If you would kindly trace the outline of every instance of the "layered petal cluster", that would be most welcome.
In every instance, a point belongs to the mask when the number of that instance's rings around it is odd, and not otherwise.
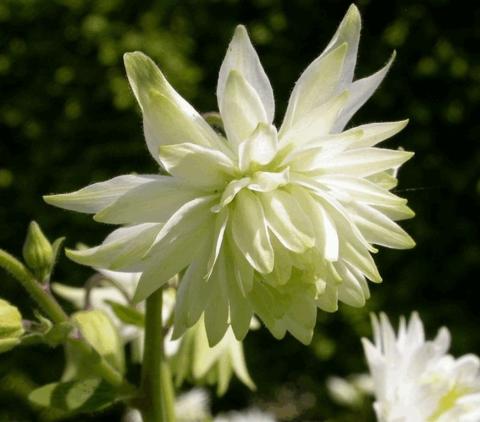
[[[244,27],[237,27],[220,70],[217,89],[218,105],[224,130],[218,132],[174,90],[151,59],[138,52],[125,54],[125,64],[130,84],[142,111],[145,138],[149,151],[164,175],[126,175],[92,185],[73,193],[45,197],[48,203],[78,212],[93,213],[96,221],[125,226],[112,232],[101,245],[87,250],[69,252],[69,256],[78,263],[120,271],[142,271],[135,299],[141,301],[163,285],[175,274],[182,273],[176,302],[175,336],[180,336],[203,315],[210,345],[217,344],[230,326],[238,340],[248,333],[251,317],[255,312],[275,336],[281,339],[287,331],[306,344],[312,336],[317,310],[336,311],[339,302],[361,307],[369,296],[367,281],[380,282],[381,278],[371,255],[377,245],[401,249],[413,247],[414,241],[394,222],[414,216],[403,199],[390,192],[397,184],[396,169],[413,155],[409,152],[377,148],[378,144],[401,130],[407,122],[372,123],[344,130],[346,123],[374,92],[388,71],[392,59],[376,74],[353,81],[361,25],[359,11],[352,5],[326,49],[301,75],[294,88],[281,126],[277,129],[273,124],[275,106],[272,88]]]
[[[450,342],[450,334],[446,328],[441,328],[433,341],[426,341],[423,325],[418,315],[413,313],[407,325],[402,317],[396,334],[386,315],[381,314],[379,320],[376,316],[372,317],[374,343],[362,338],[364,348],[374,385],[375,399],[374,408],[379,422],[474,422],[480,420],[480,361],[477,356],[469,354],[456,359],[448,353]]]

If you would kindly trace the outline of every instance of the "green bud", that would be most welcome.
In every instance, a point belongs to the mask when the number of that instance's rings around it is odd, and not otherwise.
[[[51,244],[42,231],[39,225],[34,221],[32,221],[29,226],[26,239],[23,248],[23,256],[26,263],[40,281],[45,281],[50,275],[54,262],[54,252]]]
[[[20,342],[20,338],[24,332],[22,321],[22,317],[18,309],[5,300],[0,299],[0,353],[10,350]]]

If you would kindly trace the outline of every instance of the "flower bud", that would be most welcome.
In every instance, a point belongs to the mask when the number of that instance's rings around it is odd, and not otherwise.
[[[22,323],[22,317],[18,309],[5,300],[0,299],[0,353],[10,350],[20,342],[20,338],[24,331]]]
[[[23,248],[23,256],[25,261],[28,266],[41,281],[45,281],[50,274],[54,261],[54,254],[52,246],[48,239],[44,235],[39,225],[34,221],[32,221],[29,226],[26,239]]]

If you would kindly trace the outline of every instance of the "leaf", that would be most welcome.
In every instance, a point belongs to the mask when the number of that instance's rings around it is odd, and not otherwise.
[[[78,381],[53,383],[45,385],[32,391],[29,396],[29,400],[33,403],[42,407],[74,413],[98,411],[107,407],[118,401],[126,398],[127,394],[123,391],[113,387],[104,381],[98,378],[89,378]]]
[[[145,315],[141,312],[136,309],[122,304],[111,300],[105,300],[106,303],[111,306],[112,310],[115,314],[123,323],[132,325],[143,328],[145,325]]]

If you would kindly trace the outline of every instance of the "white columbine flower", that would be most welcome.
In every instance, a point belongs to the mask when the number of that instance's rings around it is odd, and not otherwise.
[[[143,114],[144,133],[149,151],[166,175],[127,175],[91,185],[76,192],[45,197],[48,203],[78,212],[93,213],[95,221],[126,225],[112,232],[101,245],[87,250],[68,251],[69,257],[81,264],[121,271],[142,271],[135,297],[136,302],[143,300],[178,273],[183,273],[177,296],[174,336],[180,336],[203,315],[210,345],[220,342],[230,324],[239,341],[248,333],[251,316],[256,313],[275,336],[281,339],[288,330],[303,343],[311,341],[317,310],[335,311],[339,301],[355,306],[363,306],[369,295],[367,281],[380,282],[381,278],[371,255],[376,250],[372,244],[401,249],[413,247],[414,242],[394,221],[412,217],[413,213],[402,199],[389,191],[398,183],[394,171],[412,156],[410,152],[377,148],[377,144],[399,132],[408,122],[372,123],[344,130],[346,123],[374,92],[389,69],[391,62],[372,76],[353,81],[361,24],[358,9],[352,5],[326,49],[303,73],[294,88],[282,123],[278,129],[273,125],[274,103],[272,88],[244,27],[237,27],[220,70],[217,88],[218,104],[225,134],[218,133],[172,87],[151,59],[139,52],[125,54],[125,63],[129,81]]]
[[[426,341],[422,323],[417,314],[413,313],[408,324],[401,318],[397,336],[385,314],[380,314],[380,322],[374,315],[372,319],[374,335],[374,345],[368,339],[362,339],[364,348],[374,385],[375,399],[374,408],[379,422],[478,422],[480,418],[480,362],[477,356],[468,354],[456,359],[447,353],[450,342],[450,334],[446,328],[441,328],[433,341]]]

